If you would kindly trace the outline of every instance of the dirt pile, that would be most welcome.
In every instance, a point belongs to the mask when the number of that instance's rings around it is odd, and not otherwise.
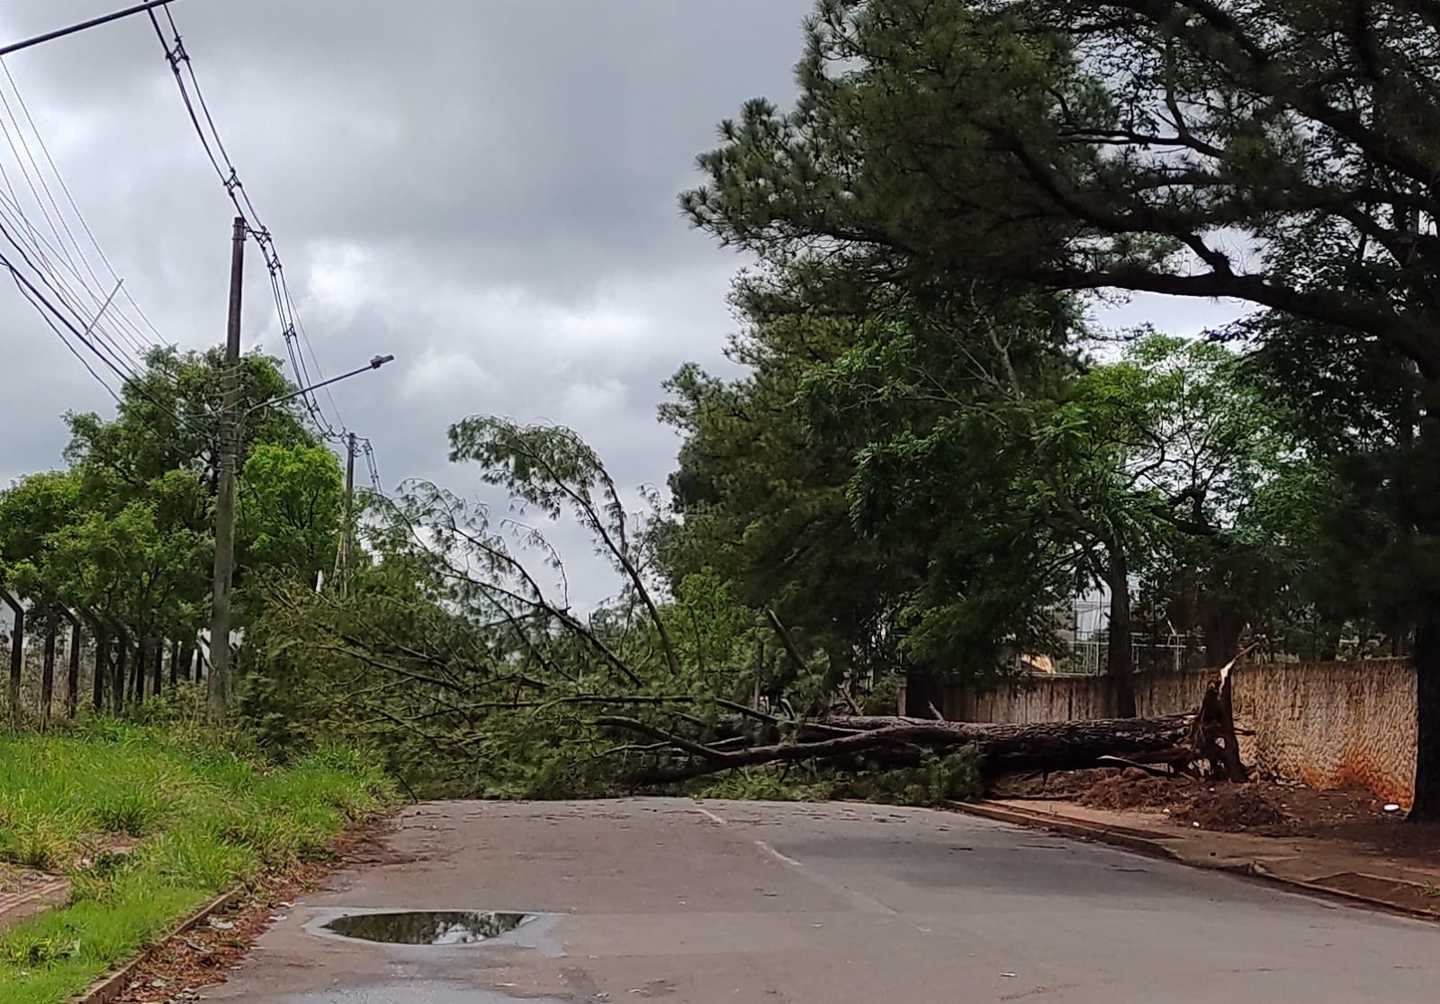
[[[1261,791],[1251,786],[1241,785],[1227,785],[1207,790],[1194,798],[1186,805],[1170,812],[1172,818],[1183,823],[1198,823],[1202,829],[1233,831],[1279,827],[1289,822],[1289,817]]]
[[[1116,810],[1133,809],[1160,809],[1177,805],[1200,790],[1198,785],[1182,778],[1156,777],[1134,768],[1117,773],[1113,773],[1089,786],[1077,799],[1080,804],[1091,807]]]
[[[1235,831],[1280,827],[1291,820],[1276,801],[1255,785],[1209,784],[1183,777],[1157,777],[1134,768],[1095,781],[1075,799],[1084,806],[1113,810],[1138,810],[1161,811],[1178,823],[1214,830]]]

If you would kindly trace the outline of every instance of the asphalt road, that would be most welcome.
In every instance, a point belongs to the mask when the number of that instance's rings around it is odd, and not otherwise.
[[[1074,1002],[1305,1002],[1435,1002],[1440,996],[1440,927],[1306,898],[1234,878],[950,813],[863,806],[638,800],[582,803],[434,803],[405,811],[384,850],[336,876],[330,889],[307,898],[264,936],[251,960],[206,999],[271,1004],[489,1004],[644,1000],[816,1004],[1007,1001]],[[326,936],[320,925],[348,909],[505,910],[543,915],[494,941],[446,948],[381,945]]]

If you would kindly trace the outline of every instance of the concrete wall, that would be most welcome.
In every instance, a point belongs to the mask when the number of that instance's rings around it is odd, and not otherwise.
[[[1360,784],[1382,797],[1408,806],[1413,794],[1416,748],[1416,691],[1414,666],[1407,660],[1376,660],[1346,663],[1244,663],[1235,671],[1236,724],[1257,734],[1241,738],[1242,758],[1267,773],[1298,780],[1318,789]],[[1034,676],[1024,683],[977,695],[953,687],[946,695],[945,716],[956,720],[1023,723],[1106,717],[1109,713],[1109,683],[1103,676]],[[1137,713],[1146,717],[1194,710],[1213,671],[1143,674],[1136,677]]]

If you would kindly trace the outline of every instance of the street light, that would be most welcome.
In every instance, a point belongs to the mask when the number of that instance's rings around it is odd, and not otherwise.
[[[377,369],[394,359],[393,355],[377,355],[365,366],[258,404],[238,414],[235,405],[237,391],[233,384],[227,394],[226,412],[222,417],[221,448],[215,518],[215,553],[210,634],[210,654],[211,666],[210,699],[212,714],[228,706],[230,694],[229,597],[234,564],[234,549],[236,465],[241,426],[245,418],[259,409],[283,402],[356,375]],[[237,220],[237,241],[241,240],[240,224]],[[238,334],[234,350],[238,355]],[[233,382],[236,375],[232,372],[228,375]]]
[[[257,410],[287,401],[354,376],[379,368],[395,359],[394,354],[375,355],[367,365],[337,376],[254,405],[242,413],[241,420]]]

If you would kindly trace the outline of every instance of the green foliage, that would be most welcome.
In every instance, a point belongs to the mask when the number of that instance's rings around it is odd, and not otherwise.
[[[317,573],[333,570],[343,518],[344,478],[338,457],[323,445],[256,444],[247,457],[241,474],[237,513],[238,561],[241,587],[254,575],[314,583]]]
[[[1365,10],[1273,0],[1245,3],[1127,4],[1104,10],[1068,0],[932,3],[925,0],[817,0],[790,110],[754,99],[721,128],[722,145],[699,158],[707,183],[681,196],[691,220],[720,240],[760,257],[762,268],[739,281],[746,310],[802,307],[878,318],[903,294],[934,320],[957,289],[1017,283],[1022,291],[1142,291],[1249,302],[1257,312],[1221,333],[1250,357],[1241,366],[1212,346],[1165,346],[1084,375],[1067,393],[1035,392],[1022,369],[1024,393],[1053,403],[1032,419],[1046,463],[1015,500],[989,482],[975,488],[1087,551],[1090,577],[1143,578],[1150,612],[1205,634],[1210,659],[1227,652],[1244,623],[1276,640],[1314,633],[1332,655],[1342,634],[1363,651],[1380,643],[1401,652],[1440,599],[1440,350],[1434,296],[1440,258],[1432,227],[1440,109],[1431,83],[1440,69],[1440,30],[1424,10],[1387,0]],[[937,468],[956,437],[994,432],[955,411],[938,429],[899,427],[892,444],[865,456],[880,490],[860,492],[859,516],[887,518],[887,504],[915,499],[932,511],[953,494],[882,490],[918,464]],[[912,323],[845,367],[830,366],[829,384],[865,373],[902,374],[917,329]],[[921,623],[943,648],[988,635],[980,612],[925,603]],[[1167,447],[1204,448],[1190,471],[1171,453],[1139,482],[1143,439],[1116,458],[1114,435],[1160,432]],[[890,405],[906,376],[859,383],[869,403]],[[962,555],[961,566],[1003,578],[1004,567]],[[953,337],[951,357],[969,362],[973,346]],[[1019,582],[1001,611],[1041,584]],[[1175,436],[1177,416],[1190,422],[1190,443]]]
[[[984,791],[980,769],[980,758],[973,747],[966,747],[942,757],[927,753],[919,765],[911,768],[837,771],[833,769],[796,770],[768,767],[738,770],[691,786],[691,793],[698,798],[762,800],[767,801],[821,801],[848,799],[879,803],[925,807],[977,797]]]
[[[144,727],[103,720],[69,735],[0,737],[0,860],[66,872],[75,884],[70,903],[0,934],[0,997],[18,1004],[59,1004],[168,927],[182,914],[228,886],[248,880],[260,870],[322,855],[341,828],[393,803],[392,783],[353,750],[326,748],[281,769],[242,751],[247,743],[193,727]],[[143,839],[131,854],[106,853],[107,840],[121,833]]]
[[[217,483],[218,411],[228,379],[221,352],[202,354],[155,350],[138,378],[125,384],[115,418],[68,414],[71,440],[65,452],[67,471],[32,474],[0,493],[0,585],[39,604],[57,603],[81,612],[89,628],[98,625],[134,649],[149,637],[194,638],[207,618],[213,561],[212,499]],[[341,528],[343,483],[337,459],[302,427],[297,403],[259,408],[248,416],[242,431],[234,608],[240,628],[252,624],[264,608],[264,589],[275,582],[300,581],[313,586],[320,572],[332,569]],[[291,390],[274,359],[254,354],[241,359],[236,375],[243,409]]]

